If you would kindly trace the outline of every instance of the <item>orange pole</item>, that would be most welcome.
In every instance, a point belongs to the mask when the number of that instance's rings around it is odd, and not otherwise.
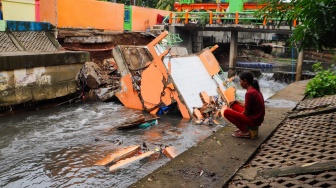
[[[219,46],[217,44],[211,48],[210,51],[212,52],[218,48]]]
[[[238,22],[238,11],[236,11],[236,18],[235,23],[237,26]]]
[[[263,26],[266,26],[266,17],[263,22]]]
[[[294,20],[294,24],[293,22],[294,28],[297,24],[297,20]]]
[[[185,15],[185,24],[188,24],[188,12],[186,12]]]
[[[169,24],[172,24],[172,12],[170,12],[169,17]]]
[[[209,23],[210,22],[209,24],[211,25],[213,22],[213,15],[212,11],[209,11],[210,15]]]

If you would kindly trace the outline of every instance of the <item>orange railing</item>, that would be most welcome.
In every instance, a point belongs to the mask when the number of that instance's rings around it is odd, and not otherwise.
[[[252,24],[267,25],[267,21],[268,22],[276,23],[279,20],[276,18],[266,18],[263,20],[259,18],[255,17],[255,11],[245,12],[237,12],[233,13],[223,12],[216,12],[209,11],[205,12],[171,12],[169,16],[169,24],[188,24],[192,23],[197,24],[210,24],[208,25],[217,24],[236,24],[234,25],[243,24]],[[293,26],[297,26],[297,21],[295,20],[294,19]]]

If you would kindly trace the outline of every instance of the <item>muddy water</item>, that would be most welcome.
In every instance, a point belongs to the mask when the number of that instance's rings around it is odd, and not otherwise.
[[[177,116],[162,116],[158,124],[145,129],[137,129],[122,131],[112,129],[128,117],[142,112],[125,108],[121,104],[112,103],[92,103],[65,105],[51,109],[24,113],[13,116],[0,118],[0,187],[101,187],[126,187],[168,162],[168,158],[160,156],[158,152],[150,158],[135,163],[121,170],[114,172],[109,172],[108,167],[93,165],[100,159],[119,148],[145,143],[150,150],[154,150],[162,144],[175,146],[180,153],[193,146],[210,135],[216,130],[225,125],[224,120],[221,126],[196,125]],[[268,76],[261,78],[260,83],[266,99],[286,85],[267,80]],[[238,94],[242,99],[245,91],[238,89]]]

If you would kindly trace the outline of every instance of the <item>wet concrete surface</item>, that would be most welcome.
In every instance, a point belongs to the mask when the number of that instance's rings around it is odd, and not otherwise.
[[[297,104],[304,99],[304,93],[308,80],[297,82],[291,84],[268,99],[269,100],[287,101],[280,104],[266,105],[266,112],[265,121],[259,129],[259,135],[257,139],[246,139],[232,138],[231,133],[236,129],[232,126],[227,126],[222,128],[215,133],[204,140],[197,145],[184,152],[166,164],[129,187],[224,187],[228,186],[230,181],[238,170],[243,167],[256,152],[259,147],[271,136],[278,126],[282,123],[289,113],[295,107],[293,103]]]

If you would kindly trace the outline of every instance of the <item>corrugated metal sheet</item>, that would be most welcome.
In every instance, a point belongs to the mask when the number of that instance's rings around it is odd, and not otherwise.
[[[2,32],[0,32],[0,52],[16,52],[20,50],[14,45],[14,44],[7,34],[8,33]]]
[[[24,47],[27,51],[57,51],[56,47],[53,44],[46,35],[45,32],[40,32],[31,31],[27,32],[13,32],[13,34],[17,39]]]

